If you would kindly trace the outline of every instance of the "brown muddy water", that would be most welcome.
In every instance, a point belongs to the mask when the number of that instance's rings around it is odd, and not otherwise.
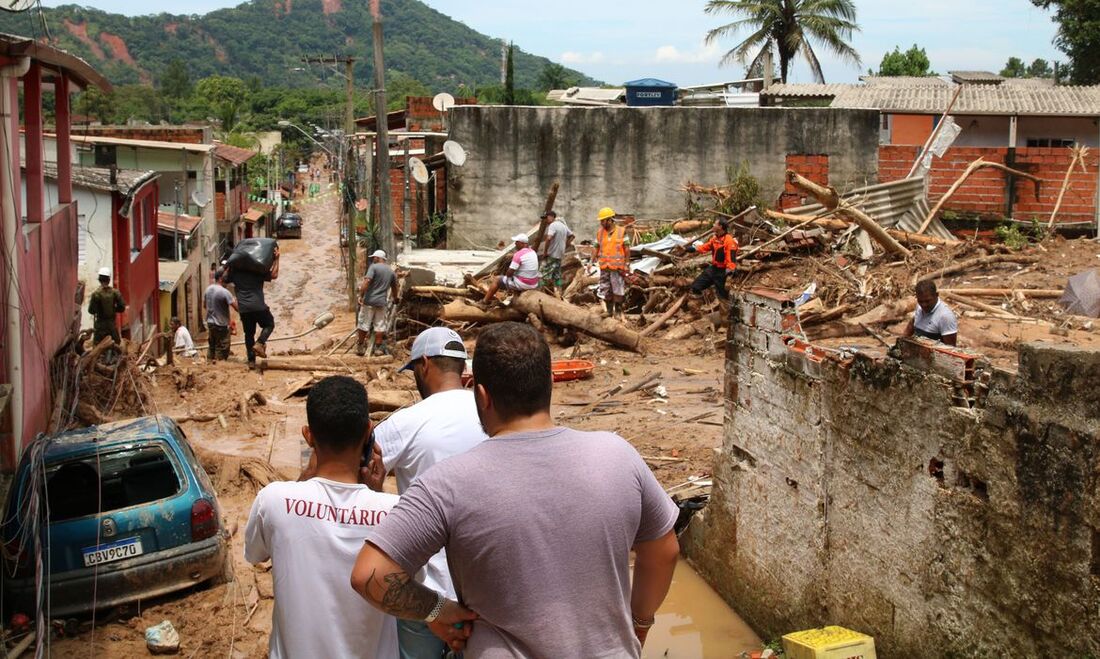
[[[676,568],[670,592],[656,616],[656,621],[648,636],[643,652],[643,659],[703,659],[716,658],[729,659],[737,657],[742,653],[761,649],[761,640],[753,631],[694,570],[687,562],[681,559]]]

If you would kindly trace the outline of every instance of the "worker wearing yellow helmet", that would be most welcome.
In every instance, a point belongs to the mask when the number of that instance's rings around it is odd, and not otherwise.
[[[629,240],[623,227],[614,225],[616,214],[612,208],[604,207],[596,214],[600,225],[596,238],[596,257],[600,272],[597,293],[604,301],[607,316],[616,316],[621,320],[624,313],[623,303],[626,290],[626,276],[629,266]]]

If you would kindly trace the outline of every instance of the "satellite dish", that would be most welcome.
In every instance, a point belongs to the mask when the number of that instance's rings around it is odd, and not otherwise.
[[[422,160],[416,157],[410,157],[408,161],[408,166],[411,172],[411,175],[416,182],[422,184],[428,183],[429,179],[429,173],[427,168]]]
[[[37,0],[0,0],[0,10],[12,12],[20,12],[25,11],[33,7],[37,4]]]
[[[446,161],[454,166],[461,167],[466,161],[467,155],[463,147],[455,141],[448,140],[443,143],[443,151]]]
[[[455,105],[455,99],[450,93],[443,92],[434,96],[432,101],[433,107],[438,111],[443,113]]]
[[[191,199],[193,203],[201,208],[205,208],[210,202],[210,199],[203,196],[197,191],[196,191],[191,194]]]

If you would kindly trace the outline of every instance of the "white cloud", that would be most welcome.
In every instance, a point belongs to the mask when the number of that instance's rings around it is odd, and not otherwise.
[[[721,55],[720,47],[715,44],[703,44],[691,51],[682,51],[673,45],[666,45],[658,47],[653,58],[655,62],[664,63],[696,64],[701,63],[716,63]]]
[[[561,63],[570,65],[593,64],[602,63],[605,59],[605,55],[601,52],[583,53],[571,51],[567,51],[561,54],[560,59]]]

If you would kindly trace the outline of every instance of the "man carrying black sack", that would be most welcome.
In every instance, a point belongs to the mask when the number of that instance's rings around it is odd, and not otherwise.
[[[265,273],[259,273],[228,265],[225,281],[235,286],[238,308],[243,328],[248,365],[250,370],[255,368],[256,355],[266,358],[266,343],[274,329],[274,319],[264,299],[264,282],[276,280],[279,273],[279,250],[277,244],[274,248],[274,257],[270,270]],[[260,334],[256,337],[257,326],[261,329]]]

